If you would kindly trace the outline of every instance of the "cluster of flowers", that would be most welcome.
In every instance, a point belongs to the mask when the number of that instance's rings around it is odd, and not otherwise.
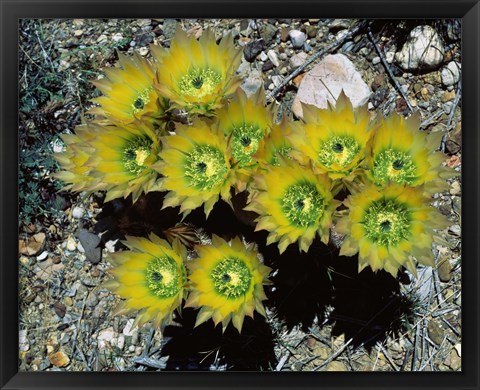
[[[63,170],[55,175],[67,184],[67,189],[90,192],[106,190],[106,200],[132,195],[134,202],[143,192],[166,191],[163,207],[179,207],[184,217],[202,205],[207,216],[220,198],[231,205],[232,192],[248,191],[247,210],[257,213],[256,229],[269,231],[267,244],[277,243],[280,254],[295,242],[301,251],[308,251],[316,234],[327,244],[331,229],[345,235],[339,254],[349,256],[359,253],[359,271],[368,265],[374,270],[384,269],[395,276],[402,265],[415,274],[415,260],[432,266],[431,247],[435,229],[443,229],[448,223],[430,203],[432,194],[447,188],[446,179],[451,173],[443,166],[444,154],[435,151],[439,134],[426,135],[420,131],[417,115],[407,120],[399,116],[372,121],[366,106],[355,110],[342,92],[334,105],[325,110],[304,104],[302,120],[294,121],[284,117],[279,124],[274,119],[274,110],[266,105],[263,89],[249,97],[239,87],[241,81],[236,74],[241,58],[241,50],[235,48],[231,36],[225,36],[217,45],[213,31],[206,31],[198,41],[178,29],[169,49],[152,46],[152,63],[138,55],[131,58],[119,54],[120,68],[105,70],[106,78],[94,82],[104,95],[93,100],[100,106],[89,111],[96,118],[76,128],[75,134],[62,135],[68,148],[56,156]],[[127,237],[126,243],[130,250],[113,254],[114,270],[109,287],[126,300],[118,308],[117,313],[140,310],[136,321],[141,324],[152,319],[156,325],[166,325],[185,297],[187,306],[198,307],[197,325],[210,318],[226,327],[230,321],[240,332],[245,315],[253,316],[254,309],[264,315],[264,289],[270,269],[260,262],[256,250],[237,237],[229,244],[215,235],[211,245],[196,246],[196,259],[187,261],[186,250],[179,241],[167,242],[153,235],[148,238]],[[176,124],[173,132],[167,125],[174,112],[185,113],[186,122]],[[342,194],[349,195],[344,201],[339,200]]]

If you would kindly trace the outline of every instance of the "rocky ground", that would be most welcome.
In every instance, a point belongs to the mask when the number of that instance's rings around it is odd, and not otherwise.
[[[19,367],[27,371],[138,371],[164,369],[191,369],[214,370],[236,369],[298,371],[304,370],[351,371],[443,371],[461,370],[461,185],[459,177],[452,180],[450,190],[437,196],[435,204],[453,223],[443,234],[444,243],[434,248],[436,268],[419,268],[417,280],[406,274],[394,282],[371,275],[347,278],[336,268],[332,274],[316,269],[292,282],[280,270],[275,277],[279,284],[269,292],[272,303],[267,312],[267,323],[257,317],[242,337],[231,331],[222,336],[213,327],[194,332],[191,328],[192,313],[186,310],[178,325],[167,328],[163,334],[147,326],[132,329],[133,318],[110,315],[119,298],[100,286],[106,277],[109,254],[115,250],[115,240],[101,239],[94,225],[108,217],[126,211],[103,203],[101,194],[89,197],[59,191],[62,185],[49,176],[58,168],[49,154],[62,148],[58,135],[75,127],[90,104],[88,100],[98,94],[89,82],[100,75],[102,67],[114,66],[117,51],[149,56],[150,43],[168,46],[176,28],[181,27],[198,37],[209,26],[220,36],[231,31],[237,45],[244,46],[244,57],[238,72],[244,77],[243,88],[249,93],[264,87],[271,101],[275,99],[281,112],[300,114],[298,101],[324,103],[333,84],[348,88],[358,104],[366,103],[372,112],[385,114],[420,111],[423,131],[440,131],[445,134],[439,148],[448,155],[448,165],[461,170],[461,67],[460,22],[455,20],[407,21],[391,20],[366,23],[358,20],[291,19],[271,20],[22,20],[20,36],[20,178],[19,260],[20,322]],[[304,290],[304,282],[309,280],[315,285],[327,277],[335,281],[334,299],[320,303],[306,294],[312,290]],[[425,50],[422,42],[430,42],[432,49]]]

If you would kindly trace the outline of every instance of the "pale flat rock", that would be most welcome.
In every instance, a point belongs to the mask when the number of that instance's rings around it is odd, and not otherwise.
[[[366,104],[371,94],[371,90],[362,78],[361,74],[357,71],[353,63],[344,54],[336,54],[327,56],[304,76],[299,87],[297,95],[293,103],[292,108],[295,115],[301,118],[303,114],[301,103],[311,104],[323,109],[328,108],[327,101],[334,105],[342,89],[351,101],[354,108]]]

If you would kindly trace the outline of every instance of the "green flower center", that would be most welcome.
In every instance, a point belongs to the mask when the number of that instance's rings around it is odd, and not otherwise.
[[[318,161],[323,165],[328,168],[335,163],[339,165],[343,168],[349,166],[361,150],[360,146],[353,136],[334,136],[320,143],[318,157]]]
[[[271,159],[270,164],[274,166],[279,166],[280,164],[279,160],[279,156],[281,156],[291,160],[293,160],[293,158],[288,154],[294,149],[290,146],[282,146],[274,153]]]
[[[143,110],[150,100],[150,94],[153,89],[153,87],[149,87],[149,88],[145,90],[139,95],[137,97],[132,104],[132,113],[137,113]]]
[[[252,155],[256,153],[259,147],[259,145],[266,132],[257,125],[242,124],[241,126],[234,127],[231,133],[231,140],[230,140],[233,158],[238,161],[240,166],[244,166],[252,162]]]
[[[206,145],[196,145],[192,151],[186,156],[185,164],[184,165],[185,175],[193,186],[200,190],[209,190],[221,184],[224,180],[229,168],[228,167],[223,153],[218,149],[212,146]]]
[[[181,78],[178,85],[181,93],[185,95],[192,96],[196,98],[201,98],[207,95],[214,93],[217,86],[222,80],[222,76],[220,72],[210,68],[191,68],[188,73]]]
[[[287,189],[281,201],[281,206],[285,215],[292,224],[303,227],[310,226],[317,223],[323,212],[324,203],[324,199],[319,192],[314,183],[303,183],[299,184],[293,185]]]
[[[215,290],[220,294],[228,298],[236,298],[245,295],[248,291],[250,287],[252,279],[252,276],[247,266],[243,260],[236,258],[226,258],[216,265],[211,274]]]
[[[392,149],[387,149],[375,155],[372,172],[374,177],[377,182],[384,184],[390,181],[400,184],[406,184],[411,185],[416,179],[417,168],[412,160],[411,156],[407,153]]]
[[[123,152],[123,163],[126,171],[127,171],[134,175],[138,176],[145,168],[144,164],[146,160],[151,154],[151,150],[152,140],[147,137],[137,137],[132,140],[128,142]]]
[[[160,298],[170,298],[178,294],[186,281],[186,274],[184,269],[179,273],[178,265],[175,260],[169,257],[163,257],[161,258],[155,258],[149,262],[146,271],[146,280],[147,288],[155,295]]]
[[[381,199],[377,201],[372,202],[369,207],[365,210],[364,218],[362,222],[365,228],[366,235],[370,240],[379,245],[388,246],[396,246],[399,242],[410,238],[410,212],[407,206],[394,200]]]

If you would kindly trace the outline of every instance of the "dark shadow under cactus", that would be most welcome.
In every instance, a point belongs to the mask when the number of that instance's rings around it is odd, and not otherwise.
[[[335,246],[322,244],[317,236],[307,253],[299,252],[297,245],[290,245],[281,256],[276,244],[266,245],[267,231],[254,231],[255,213],[242,211],[247,199],[246,193],[240,193],[231,198],[235,211],[224,201],[217,202],[207,219],[202,208],[194,209],[182,222],[201,229],[209,235],[216,234],[227,240],[242,235],[247,242],[255,242],[267,265],[276,270],[270,278],[273,284],[265,290],[269,299],[264,303],[289,330],[299,324],[306,333],[317,318],[319,324],[324,322],[327,306],[333,309],[329,315],[329,323],[333,325],[332,334],[336,336],[344,334],[346,340],[353,338],[352,345],[371,347],[391,334],[400,331],[405,323],[404,319],[410,317],[412,303],[400,294],[399,281],[383,271],[373,273],[369,267],[358,274],[358,257],[342,257]],[[168,326],[164,333],[168,341],[162,351],[163,356],[170,356],[167,370],[208,370],[213,369],[244,370],[268,370],[277,363],[273,351],[274,337],[270,327],[264,318],[256,313],[254,319],[246,318],[241,335],[230,325],[222,335],[221,326],[215,328],[211,320],[194,329],[196,310],[184,309],[177,321],[180,326]],[[161,209],[165,193],[156,192],[144,195],[133,205],[130,198],[105,203],[95,228],[97,232],[103,232],[102,242],[131,235],[147,237],[152,232],[163,238],[167,238],[166,231],[180,222],[179,207]]]
[[[246,317],[244,323],[241,335],[233,326],[228,326],[223,335],[220,323],[216,328],[211,320],[194,328],[197,310],[189,309],[184,309],[177,321],[180,326],[168,326],[163,333],[167,341],[162,351],[162,356],[169,356],[166,370],[250,370],[254,371],[265,370],[271,370],[276,364],[276,358],[274,352],[274,336],[269,325],[264,318],[256,313],[254,318]]]

